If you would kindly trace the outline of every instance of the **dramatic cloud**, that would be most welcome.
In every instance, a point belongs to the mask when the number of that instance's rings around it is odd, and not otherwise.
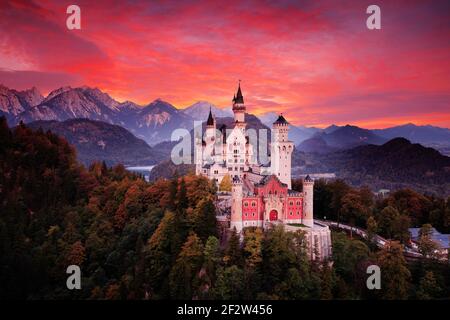
[[[351,124],[380,127],[406,122],[427,123],[450,127],[449,97],[450,87],[450,6],[448,1],[378,1],[382,14],[382,30],[367,31],[365,10],[371,3],[364,1],[234,1],[120,1],[77,1],[82,13],[82,30],[66,30],[66,8],[72,2],[52,0],[35,2],[17,0],[0,3],[0,83],[20,89],[34,85],[45,92],[58,86],[83,84],[101,88],[120,100],[133,100],[143,104],[160,97],[182,108],[198,100],[206,100],[224,107],[230,104],[238,79],[242,79],[245,98],[251,112],[282,111],[293,123],[306,125]]]

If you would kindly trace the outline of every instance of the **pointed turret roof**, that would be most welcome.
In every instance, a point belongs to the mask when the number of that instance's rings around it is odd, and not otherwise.
[[[212,115],[211,106],[210,108],[209,115],[207,121],[207,126],[213,126],[214,124],[214,119]]]
[[[233,99],[233,103],[238,103],[243,104],[244,102],[244,101],[241,88],[240,86],[240,82],[239,81],[238,90],[236,94]]]
[[[288,124],[287,120],[284,118],[282,114],[280,114],[276,121],[272,124]]]

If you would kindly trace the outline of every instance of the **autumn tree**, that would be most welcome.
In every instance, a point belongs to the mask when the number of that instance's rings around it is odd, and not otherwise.
[[[218,227],[217,226],[217,222],[214,203],[211,199],[204,199],[199,202],[194,210],[191,218],[191,222],[192,228],[197,235],[204,241],[210,236],[217,236]]]
[[[237,300],[242,299],[243,295],[244,277],[244,271],[236,265],[233,265],[229,267],[222,267],[217,270],[217,279],[213,290],[215,299],[228,300]]]
[[[213,236],[209,236],[206,242],[204,250],[204,267],[207,275],[211,282],[215,282],[216,271],[221,259],[221,253],[219,240]]]
[[[419,231],[418,249],[421,254],[425,257],[428,258],[437,258],[437,252],[440,248],[438,244],[433,241],[432,237],[433,229],[431,225],[432,224],[424,224]]]
[[[229,266],[235,265],[240,266],[242,265],[243,259],[239,236],[237,233],[236,228],[233,228],[230,233],[231,233],[225,251],[224,259],[224,263]]]
[[[231,191],[231,187],[232,187],[231,183],[231,179],[229,174],[226,174],[223,178],[219,186],[219,190],[222,191],[232,192]]]
[[[383,299],[394,300],[408,299],[408,290],[409,292],[411,274],[407,266],[406,260],[403,255],[403,246],[398,242],[392,241],[381,250],[378,255],[378,265],[382,271],[381,280],[381,295]]]
[[[427,271],[424,276],[420,279],[419,287],[416,294],[417,294],[417,298],[421,300],[428,300],[439,297],[439,293],[441,292],[441,289],[435,278],[434,273],[431,271]]]
[[[370,216],[367,220],[366,225],[367,237],[367,241],[370,247],[371,245],[372,249],[375,245],[376,247],[375,239],[378,229],[378,225],[375,218],[372,216]]]
[[[191,233],[184,244],[178,257],[170,273],[170,293],[172,298],[177,299],[192,299],[194,293],[197,288],[193,287],[194,278],[197,277],[203,262],[203,252],[204,248],[200,239],[195,233]]]

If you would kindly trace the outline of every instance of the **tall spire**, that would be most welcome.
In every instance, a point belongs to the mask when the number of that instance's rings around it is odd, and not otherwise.
[[[212,115],[211,106],[210,107],[209,115],[207,121],[207,126],[213,126],[214,124],[214,120]]]
[[[235,103],[239,103],[243,104],[244,102],[244,101],[240,85],[241,80],[239,80],[238,89],[236,96],[237,97],[235,97],[233,102]]]

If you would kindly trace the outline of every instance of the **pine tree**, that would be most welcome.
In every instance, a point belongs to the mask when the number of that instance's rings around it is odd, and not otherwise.
[[[219,240],[213,236],[209,236],[206,242],[204,252],[204,266],[209,278],[214,282],[217,268],[220,262],[221,256]]]
[[[204,241],[210,236],[217,236],[218,230],[217,222],[214,203],[211,199],[202,199],[197,205],[192,215],[192,227],[195,233]]]
[[[230,266],[234,265],[241,266],[242,264],[242,249],[241,249],[239,237],[236,231],[236,228],[233,228],[226,248],[225,251],[224,261],[226,265]]]
[[[370,216],[367,220],[366,226],[367,234],[367,241],[369,245],[369,246],[373,248],[376,244],[374,243],[375,241],[375,237],[377,233],[378,229],[378,226],[376,221],[374,217],[372,216]]]
[[[419,232],[418,248],[420,253],[426,258],[436,259],[438,256],[436,251],[440,249],[438,244],[433,241],[431,237],[433,232],[432,227],[430,224],[424,224],[421,228]]]
[[[419,287],[417,291],[417,298],[423,300],[429,300],[435,298],[437,298],[441,290],[441,289],[436,280],[433,272],[431,271],[427,271],[420,281]]]
[[[378,264],[382,272],[381,294],[383,299],[396,300],[406,299],[408,297],[409,285],[411,274],[407,267],[406,261],[403,255],[403,248],[401,244],[395,241],[392,241],[382,249],[378,257]]]
[[[177,197],[178,202],[177,206],[178,212],[182,212],[186,210],[188,207],[188,201],[187,194],[186,183],[184,177],[180,179],[181,180],[179,189]]]
[[[178,174],[176,170],[170,183],[169,192],[169,204],[168,202],[169,209],[173,211],[174,213],[177,208],[177,204],[178,184]]]
[[[217,279],[215,285],[213,289],[214,296],[216,299],[227,300],[235,300],[242,299],[243,292],[244,274],[243,270],[235,265],[226,268],[220,267],[217,271]]]
[[[184,244],[178,257],[170,273],[170,293],[172,298],[177,299],[192,299],[194,293],[198,289],[193,287],[194,278],[197,277],[203,262],[203,252],[204,248],[200,239],[195,233],[191,233]]]

